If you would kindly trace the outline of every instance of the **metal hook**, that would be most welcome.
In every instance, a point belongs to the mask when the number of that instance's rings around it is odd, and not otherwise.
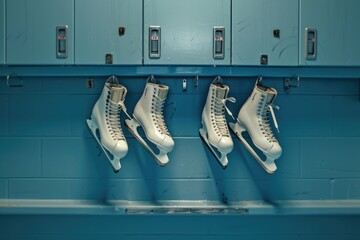
[[[119,83],[117,77],[114,75],[111,76],[105,81],[113,84],[117,84],[118,86]]]
[[[156,79],[155,79],[154,75],[150,75],[147,80],[147,82],[156,83]]]
[[[23,81],[22,77],[18,76],[14,73],[13,73],[9,75],[7,75],[6,79],[8,88],[9,87],[23,87]]]
[[[223,83],[223,81],[221,77],[219,76],[215,77],[215,78],[212,83],[216,83],[215,84],[217,83],[222,85]]]

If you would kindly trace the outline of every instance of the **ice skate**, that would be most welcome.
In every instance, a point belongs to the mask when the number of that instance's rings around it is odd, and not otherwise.
[[[128,146],[120,124],[120,111],[125,108],[124,102],[127,91],[125,87],[119,84],[115,76],[111,76],[106,82],[101,95],[94,107],[92,111],[91,119],[87,119],[86,121],[92,133],[103,151],[111,164],[114,172],[118,172],[121,168],[120,161],[128,152]]]
[[[261,84],[258,78],[252,93],[240,110],[237,119],[237,123],[230,123],[229,126],[246,148],[267,172],[271,174],[275,172],[277,168],[275,161],[277,159],[281,156],[282,152],[281,146],[280,146],[271,129],[269,116],[271,115],[276,129],[278,130],[278,126],[273,109],[280,109],[276,106],[272,104],[278,92],[273,88],[269,88],[261,85]],[[249,133],[251,139],[256,148],[262,151],[266,158],[264,161],[245,139],[241,134],[245,131]]]
[[[223,84],[220,77],[216,77],[210,86],[206,102],[202,114],[202,127],[199,131],[201,137],[218,161],[224,169],[228,164],[227,154],[231,152],[233,148],[233,142],[229,132],[225,116],[225,109],[232,118],[232,114],[226,106],[226,101],[235,102],[235,98],[227,98],[229,87]]]
[[[136,105],[133,114],[133,118],[129,117],[130,118],[124,121],[129,130],[134,136],[145,148],[161,166],[165,166],[170,161],[167,154],[173,150],[175,144],[166,126],[163,115],[163,110],[169,87],[164,85],[158,84],[153,76],[149,76],[148,80],[142,96]],[[157,147],[159,151],[157,154],[140,135],[138,132],[138,127],[142,127],[147,139]]]

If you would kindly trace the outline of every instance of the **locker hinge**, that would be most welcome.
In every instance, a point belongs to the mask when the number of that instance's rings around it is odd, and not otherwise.
[[[8,88],[9,87],[23,87],[23,81],[22,77],[18,76],[14,73],[13,73],[9,75],[7,75],[6,79]]]
[[[296,76],[294,77],[288,77],[284,78],[284,88],[286,91],[290,89],[291,88],[296,88],[300,86],[300,77]]]

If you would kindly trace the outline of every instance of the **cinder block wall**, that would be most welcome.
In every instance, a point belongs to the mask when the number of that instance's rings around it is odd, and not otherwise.
[[[164,200],[204,200],[225,202],[260,200],[274,201],[279,200],[305,200],[360,199],[360,163],[358,155],[360,144],[360,116],[359,81],[355,79],[302,79],[300,88],[293,88],[286,93],[283,89],[283,80],[279,78],[264,78],[264,84],[276,88],[279,94],[274,103],[280,106],[280,111],[275,112],[281,130],[277,136],[283,148],[283,156],[277,160],[278,170],[274,175],[268,175],[248,153],[236,138],[233,152],[228,155],[230,162],[227,169],[223,170],[200,139],[198,134],[201,118],[201,113],[212,78],[200,76],[199,86],[195,87],[194,77],[158,77],[163,84],[169,85],[170,90],[165,109],[165,120],[176,143],[174,151],[169,155],[170,163],[164,168],[160,167],[122,125],[129,143],[129,153],[121,162],[122,168],[118,174],[113,173],[109,164],[88,129],[84,119],[90,117],[92,108],[102,90],[106,78],[94,78],[94,88],[88,90],[85,78],[23,78],[23,87],[9,88],[4,80],[0,81],[0,199],[76,199],[149,201],[154,202]],[[234,78],[224,78],[225,83],[231,87],[229,96],[234,96],[237,100],[236,104],[228,103],[235,116],[252,90],[256,78]],[[120,83],[127,87],[128,93],[125,103],[131,113],[145,86],[146,78],[120,77]],[[182,92],[182,78],[187,78],[188,92]],[[121,115],[123,123],[125,115]]]

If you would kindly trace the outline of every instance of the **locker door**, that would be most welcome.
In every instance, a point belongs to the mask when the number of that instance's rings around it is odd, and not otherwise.
[[[166,65],[170,64],[189,65],[230,65],[230,42],[231,30],[230,26],[231,0],[144,0],[144,60],[145,64],[161,64]],[[220,28],[213,29],[217,26]]]
[[[360,66],[360,17],[359,11],[360,9],[360,0],[300,0],[300,40],[299,57],[300,65],[335,66]]]
[[[251,65],[294,66],[298,65],[298,0],[232,0],[232,65]]]
[[[0,0],[0,64],[4,64],[5,62],[5,0]]]
[[[75,32],[76,36],[75,43],[75,63],[78,64],[124,64],[128,65],[133,64],[142,64],[142,0],[75,0]]]
[[[74,18],[74,0],[11,0],[6,2],[7,47],[7,63],[10,64],[73,64],[73,60]]]

